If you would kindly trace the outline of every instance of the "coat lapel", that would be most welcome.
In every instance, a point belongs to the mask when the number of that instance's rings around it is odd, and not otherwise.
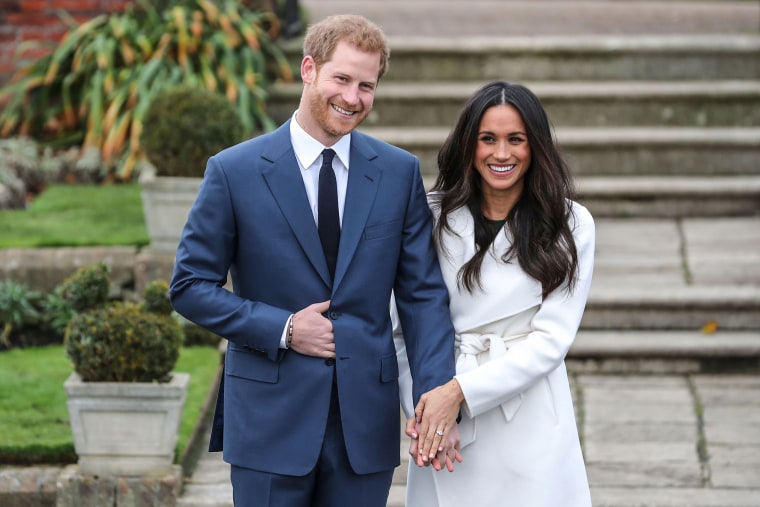
[[[352,133],[351,158],[343,216],[340,242],[333,290],[333,294],[342,280],[350,264],[362,235],[375,198],[380,177],[380,171],[374,162],[378,155],[358,132]]]
[[[458,286],[458,273],[461,266],[475,254],[473,217],[466,206],[453,211],[448,218],[453,232],[443,234],[444,251],[439,252],[442,273],[450,294],[450,309],[453,323],[458,332],[476,329],[488,322],[493,322],[514,315],[541,304],[541,284],[525,274],[517,260],[506,263],[500,259],[511,243],[511,236],[507,230],[502,230],[484,258],[481,267],[481,288],[476,288],[472,293]]]
[[[265,150],[260,157],[270,164],[263,170],[263,176],[271,192],[305,254],[327,286],[331,285],[330,276],[317,230],[309,204],[299,167],[290,141],[289,126],[289,120],[273,133],[269,149]]]

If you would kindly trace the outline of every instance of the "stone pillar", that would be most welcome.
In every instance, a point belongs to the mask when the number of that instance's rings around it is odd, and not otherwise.
[[[134,262],[134,277],[135,285],[134,289],[137,294],[141,294],[148,282],[155,280],[161,280],[170,281],[174,265],[175,257],[174,252],[157,252],[149,247],[145,247],[136,256]]]

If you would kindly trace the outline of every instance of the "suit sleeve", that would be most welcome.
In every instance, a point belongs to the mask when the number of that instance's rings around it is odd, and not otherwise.
[[[390,309],[393,332],[394,346],[396,351],[399,368],[399,392],[402,409],[407,419],[414,417],[414,406],[412,394],[412,380],[408,357],[407,356],[403,333],[401,327],[394,297],[392,295]]]
[[[405,219],[401,251],[394,289],[395,299],[413,384],[413,398],[415,405],[422,394],[451,380],[455,373],[454,350],[454,332],[449,313],[448,293],[442,277],[432,240],[432,217],[427,202],[417,157],[415,163]]]
[[[204,178],[197,197],[191,209],[179,243],[170,289],[171,301],[176,311],[190,320],[241,346],[264,353],[272,360],[279,359],[279,340],[290,313],[285,310],[243,298],[224,288],[235,251],[238,231],[233,208],[233,196],[222,165],[218,157],[211,157],[208,162]]]

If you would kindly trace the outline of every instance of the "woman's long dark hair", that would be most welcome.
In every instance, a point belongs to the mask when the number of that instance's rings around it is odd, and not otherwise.
[[[489,108],[499,105],[511,105],[519,112],[525,126],[527,139],[531,150],[531,163],[524,177],[524,189],[520,198],[509,214],[505,225],[513,237],[512,246],[501,256],[504,263],[516,259],[526,273],[541,283],[544,297],[563,284],[572,290],[577,274],[577,252],[569,222],[571,211],[569,200],[574,199],[574,187],[568,166],[562,158],[554,141],[548,118],[538,98],[527,87],[498,80],[484,86],[468,100],[456,124],[438,154],[439,173],[433,189],[436,194],[434,205],[440,207],[440,218],[434,230],[434,239],[441,246],[443,231],[453,232],[448,220],[451,213],[458,208],[468,207],[474,219],[476,253],[459,271],[459,283],[470,292],[481,286],[480,275],[483,260],[494,240],[494,234],[488,230],[482,211],[482,187],[481,176],[474,167],[474,158],[482,116]]]

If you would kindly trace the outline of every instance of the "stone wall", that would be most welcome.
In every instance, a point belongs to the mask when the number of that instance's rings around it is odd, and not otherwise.
[[[114,247],[70,247],[48,248],[14,248],[0,249],[0,280],[6,279],[26,284],[29,288],[45,293],[50,292],[67,277],[81,267],[103,262],[107,264],[111,271],[111,296],[122,296],[131,292],[141,293],[147,282],[157,279],[169,280],[173,269],[174,257],[173,253],[153,253],[149,247],[139,250],[135,247],[124,246]]]
[[[65,11],[80,23],[100,14],[123,9],[126,4],[131,3],[127,0],[0,0],[0,85],[6,83],[19,65],[37,58],[47,53],[45,49],[29,49],[18,55],[21,59],[17,60],[17,49],[23,43],[34,40],[49,43],[49,47],[54,47],[69,28],[59,15],[59,11]]]
[[[168,473],[159,476],[137,477],[101,477],[81,474],[76,465],[64,466],[0,467],[0,505],[7,507],[94,507],[104,506],[123,507],[174,507],[182,490],[182,468],[175,464]]]

